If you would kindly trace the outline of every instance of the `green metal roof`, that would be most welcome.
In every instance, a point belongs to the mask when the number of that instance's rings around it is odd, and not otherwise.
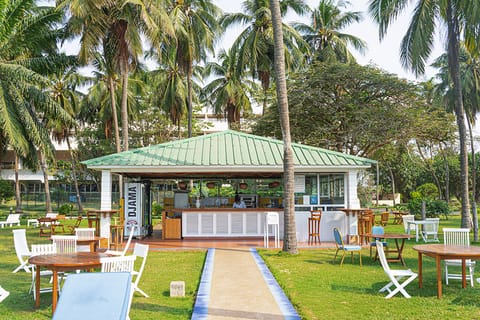
[[[231,130],[225,131],[151,146],[105,156],[84,161],[82,163],[93,169],[109,169],[113,172],[189,172],[224,171],[251,172],[260,170],[281,172],[283,168],[283,141],[243,133]],[[373,160],[300,144],[292,144],[295,164],[295,171],[308,171],[314,169],[342,169],[367,168],[377,162]]]

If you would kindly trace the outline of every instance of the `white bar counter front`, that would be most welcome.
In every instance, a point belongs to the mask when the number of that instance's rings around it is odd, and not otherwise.
[[[182,212],[182,238],[233,237],[263,237],[266,213],[274,211],[279,213],[279,220],[280,238],[283,239],[284,229],[284,218],[282,209],[264,208],[249,208],[243,209],[221,208],[200,208],[198,209],[191,208],[187,209],[174,209]],[[346,235],[349,227],[344,213],[340,211],[327,211],[322,213],[321,224],[321,241],[333,241],[333,227],[339,228],[342,233]],[[298,241],[307,241],[308,237],[308,216],[310,216],[310,212],[296,212],[295,216]]]

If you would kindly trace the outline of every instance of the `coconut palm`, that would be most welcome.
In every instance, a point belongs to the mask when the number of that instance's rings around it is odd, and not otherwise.
[[[49,84],[48,79],[39,73],[46,74],[58,66],[63,66],[68,59],[61,55],[56,55],[57,41],[61,31],[52,27],[61,21],[61,15],[56,13],[53,8],[38,6],[34,0],[20,0],[14,1],[0,0],[0,23],[2,27],[0,31],[0,79],[0,134],[14,151],[16,155],[16,166],[20,159],[26,167],[33,169],[38,168],[37,148],[46,159],[52,159],[54,148],[50,140],[48,130],[42,125],[43,119],[54,118],[67,123],[72,123],[71,119],[48,94],[44,89]],[[18,197],[16,211],[21,210]],[[20,184],[16,181],[17,190]]]
[[[182,72],[186,75],[187,83],[188,130],[188,137],[192,137],[192,119],[193,111],[192,107],[193,91],[193,83],[192,79],[194,63],[204,61],[207,57],[207,51],[214,55],[214,44],[222,33],[218,22],[221,15],[221,10],[210,0],[183,0],[181,1],[169,1],[169,16],[174,26],[174,31],[175,39],[172,39],[170,48],[175,50],[176,62]]]
[[[300,32],[305,40],[310,46],[311,60],[316,60],[329,63],[334,62],[342,62],[344,63],[355,62],[355,59],[348,48],[348,44],[352,46],[361,53],[364,53],[367,46],[363,40],[357,37],[347,33],[343,33],[341,30],[349,26],[353,23],[362,21],[362,14],[359,12],[347,11],[342,13],[342,9],[346,8],[350,3],[343,0],[320,0],[317,8],[312,11],[309,24],[299,23],[294,24],[295,29]]]
[[[478,242],[478,219],[476,209],[476,161],[474,144],[473,129],[475,125],[476,116],[480,110],[480,60],[475,56],[470,55],[463,43],[460,49],[460,71],[462,80],[462,91],[463,103],[465,110],[469,133],[472,162],[472,194],[473,198],[472,205],[472,212],[474,236],[474,240]],[[448,67],[448,54],[443,54],[434,61],[433,66],[439,69],[436,78],[440,81],[435,88],[437,94],[441,96],[446,107],[450,111],[452,111],[454,95],[452,91],[452,83]]]
[[[401,43],[401,54],[400,59],[404,67],[413,71],[416,75],[423,74],[425,70],[425,61],[429,57],[434,43],[434,39],[437,31],[442,30],[441,26],[446,26],[447,36],[445,40],[447,49],[449,71],[453,86],[454,102],[454,111],[456,116],[458,128],[460,147],[461,179],[462,227],[470,227],[469,207],[468,168],[468,157],[466,143],[466,131],[459,62],[459,44],[462,37],[470,42],[478,43],[480,39],[480,7],[476,1],[458,0],[417,0],[413,12],[411,22]],[[407,0],[371,0],[369,4],[369,12],[372,17],[379,25],[379,34],[381,39],[385,35],[389,26],[411,1]]]
[[[216,114],[225,114],[229,127],[239,129],[241,113],[247,113],[252,111],[250,99],[257,85],[254,81],[250,81],[235,71],[237,66],[235,57],[230,50],[229,52],[221,51],[218,57],[219,62],[210,62],[205,67],[205,75],[215,77],[211,82],[204,87],[203,92],[204,97],[213,107]]]
[[[280,111],[280,119],[283,136],[284,146],[284,171],[283,175],[284,179],[284,239],[283,250],[292,254],[298,254],[295,221],[294,198],[294,167],[293,150],[291,144],[290,126],[289,122],[288,101],[285,72],[284,49],[283,44],[282,23],[280,7],[278,0],[270,0],[270,6],[272,14],[272,18],[274,38],[274,54],[275,52],[274,62],[278,103]]]
[[[270,82],[273,68],[274,50],[274,45],[271,14],[268,0],[247,0],[243,2],[243,12],[227,14],[222,18],[222,25],[226,28],[233,25],[240,24],[247,24],[246,28],[239,35],[232,45],[233,53],[237,58],[237,72],[243,72],[247,69],[252,76],[260,81],[264,92],[263,110],[266,110],[267,96],[267,92],[270,87]],[[308,53],[308,45],[294,28],[286,24],[282,24],[282,31],[284,39],[285,61],[287,70],[296,69],[303,65],[304,58]],[[288,10],[292,10],[298,14],[303,14],[307,12],[308,7],[303,0],[280,0],[281,15],[284,16]]]

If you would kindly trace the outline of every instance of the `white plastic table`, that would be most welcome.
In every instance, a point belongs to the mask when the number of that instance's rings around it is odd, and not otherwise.
[[[419,227],[420,225],[433,224],[435,223],[435,221],[429,220],[415,220],[413,221],[408,221],[408,226],[407,233],[410,234],[411,225],[414,225],[415,231],[416,242],[418,242],[419,238]]]

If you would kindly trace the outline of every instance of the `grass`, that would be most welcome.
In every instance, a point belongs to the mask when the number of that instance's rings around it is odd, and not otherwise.
[[[460,281],[452,281],[449,286],[443,286],[443,299],[436,299],[436,277],[434,260],[428,257],[424,257],[424,289],[419,289],[417,279],[406,288],[412,296],[410,300],[398,295],[389,300],[384,299],[385,294],[377,291],[389,281],[379,263],[371,261],[368,255],[368,248],[363,250],[363,266],[359,267],[357,256],[353,264],[347,257],[343,266],[339,266],[339,260],[332,264],[335,249],[304,249],[297,255],[293,256],[274,250],[258,250],[303,319],[345,319],[349,318],[364,319],[428,319],[435,318],[458,319],[480,319],[480,285],[476,284],[475,288],[462,289]],[[149,299],[135,293],[130,314],[132,320],[139,319],[190,319],[205,257],[205,251],[150,251],[140,287],[149,294]],[[0,285],[10,291],[11,295],[0,304],[0,316],[4,319],[51,319],[50,293],[42,294],[40,309],[36,310],[32,296],[28,294],[31,279],[30,275],[22,271],[15,274],[10,273],[19,264],[14,252],[11,228],[0,229]],[[406,242],[404,255],[408,267],[418,272],[417,253],[411,248],[415,243],[414,239]],[[169,298],[169,283],[175,280],[184,280],[186,284],[186,298]],[[38,229],[30,228],[26,232],[29,243],[49,243],[48,239],[38,237]],[[461,218],[456,216],[441,220],[441,227],[459,227]],[[387,225],[386,232],[403,232],[403,225]],[[404,268],[401,264],[391,263],[392,268]]]
[[[134,296],[130,313],[130,319],[190,319],[206,253],[202,251],[160,251],[150,250],[146,266],[139,286],[151,297],[145,298],[136,292]],[[0,229],[0,285],[10,292],[10,296],[0,304],[0,318],[13,320],[28,319],[51,319],[51,293],[45,293],[41,295],[41,307],[35,310],[33,296],[28,293],[31,282],[31,275],[22,270],[15,274],[10,273],[19,264],[13,246],[12,228]],[[181,280],[186,281],[185,298],[169,298],[169,291],[170,281]],[[50,242],[47,238],[38,236],[38,228],[27,228],[27,239],[29,244]]]
[[[465,289],[461,289],[461,282],[452,280],[448,286],[443,285],[443,299],[436,299],[436,269],[434,260],[428,257],[423,257],[423,289],[418,289],[418,280],[414,280],[407,288],[407,292],[412,295],[412,299],[406,299],[400,294],[388,300],[384,298],[386,294],[377,292],[389,281],[378,261],[374,262],[369,258],[368,249],[363,250],[363,266],[359,268],[358,255],[353,264],[348,256],[345,260],[344,265],[340,267],[338,256],[336,263],[331,263],[336,249],[322,250],[301,250],[298,255],[293,256],[280,252],[268,250],[258,250],[279,283],[303,319],[390,319],[480,319],[480,285],[476,284],[475,289],[469,286]],[[418,272],[417,252],[412,249],[415,239],[405,242],[404,255],[408,268]],[[450,217],[449,220],[441,220],[440,228],[445,227],[457,227],[461,224],[459,217]],[[403,232],[403,226],[388,225],[385,232]],[[392,268],[406,268],[398,263],[391,263]]]

